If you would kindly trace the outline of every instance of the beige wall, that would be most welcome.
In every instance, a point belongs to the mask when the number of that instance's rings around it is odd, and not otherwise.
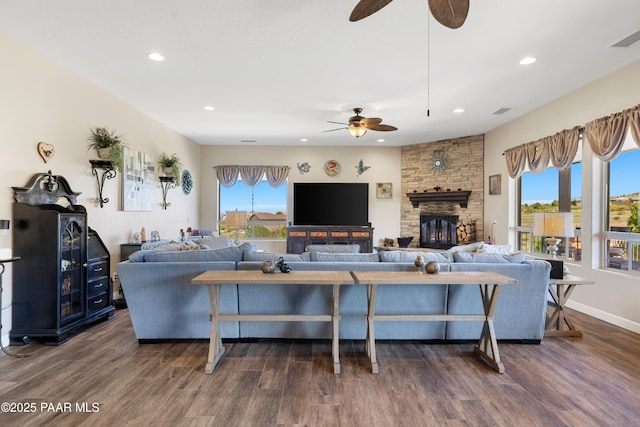
[[[112,257],[112,272],[119,257],[119,244],[128,241],[132,233],[144,226],[147,231],[158,230],[162,236],[177,238],[179,228],[198,224],[199,151],[198,145],[134,109],[125,103],[21,44],[0,33],[0,92],[2,96],[0,103],[0,144],[3,154],[0,159],[0,219],[12,218],[13,186],[25,186],[32,175],[50,170],[56,175],[62,175],[68,180],[73,190],[82,193],[77,201],[87,208],[89,225],[97,231],[108,246]],[[123,134],[131,147],[155,156],[164,151],[177,153],[196,178],[195,193],[185,197],[179,189],[170,190],[168,198],[172,205],[166,211],[160,208],[161,190],[156,191],[156,209],[152,212],[126,212],[119,210],[119,199],[121,192],[120,176],[105,183],[105,196],[111,200],[102,209],[96,203],[96,183],[91,174],[89,159],[95,158],[94,151],[87,151],[87,141],[90,127],[107,126]],[[2,319],[4,343],[11,327],[10,303],[11,299],[11,269],[9,266],[3,278],[4,284]],[[55,145],[56,155],[46,165],[36,152],[36,145],[40,140]],[[11,233],[0,235],[0,248],[12,248]]]
[[[292,190],[294,182],[362,182],[369,183],[369,219],[374,229],[374,245],[381,245],[384,238],[397,238],[400,232],[400,205],[402,198],[400,180],[400,147],[361,148],[357,147],[300,147],[274,146],[270,147],[250,146],[230,146],[202,146],[200,167],[202,171],[202,181],[207,185],[202,185],[200,195],[201,201],[200,210],[201,226],[216,228],[217,202],[217,185],[214,166],[230,164],[261,165],[283,165],[291,167],[288,183],[288,196],[289,204],[287,208],[288,220],[292,222]],[[375,186],[377,182],[392,182],[392,199],[376,199]],[[327,160],[337,160],[341,166],[341,173],[333,178],[325,174],[323,167]],[[296,165],[307,161],[312,166],[307,174],[300,174]],[[356,166],[361,159],[370,169],[358,176],[356,172]],[[258,242],[260,249],[264,243]]]
[[[586,123],[594,119],[635,106],[640,103],[640,60],[595,82],[564,96],[485,135],[485,175],[502,174],[503,180],[503,195],[492,197],[492,203],[485,205],[485,218],[499,218],[496,238],[499,243],[515,243],[515,235],[508,227],[515,225],[515,180],[508,178],[503,153],[505,149],[551,135],[561,130]],[[599,234],[602,230],[601,214],[597,207],[601,205],[602,183],[602,163],[593,157],[587,143],[583,150],[583,261],[582,265],[569,265],[575,274],[595,280],[597,285],[578,288],[573,295],[571,305],[579,310],[640,333],[640,277],[632,277],[599,268]]]

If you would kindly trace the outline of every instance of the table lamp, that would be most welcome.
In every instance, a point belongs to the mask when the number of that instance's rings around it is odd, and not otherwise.
[[[546,236],[545,241],[549,254],[555,259],[557,259],[558,244],[563,237],[574,237],[573,212],[546,212],[544,213],[534,213],[533,222],[533,235]]]

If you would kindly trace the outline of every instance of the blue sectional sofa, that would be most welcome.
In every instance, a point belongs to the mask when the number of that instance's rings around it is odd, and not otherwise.
[[[191,284],[192,278],[208,270],[260,269],[264,260],[277,260],[281,255],[293,270],[396,271],[415,271],[414,261],[417,254],[427,261],[437,261],[442,271],[493,271],[518,279],[517,286],[502,286],[496,310],[495,330],[498,340],[514,340],[538,344],[543,337],[550,263],[538,260],[525,260],[522,254],[503,254],[463,251],[429,252],[387,251],[368,254],[358,253],[352,248],[342,246],[337,249],[351,253],[322,252],[336,249],[329,246],[312,250],[303,254],[273,254],[255,251],[249,244],[212,249],[203,244],[182,244],[133,253],[129,259],[118,264],[117,269],[137,338],[141,342],[184,339],[207,339],[210,334],[210,306],[207,287]],[[235,314],[290,313],[306,314],[329,313],[331,309],[331,290],[327,287],[302,286],[294,289],[290,286],[224,285],[221,291],[221,313]],[[483,312],[478,288],[473,286],[426,286],[403,285],[378,288],[376,313],[470,314]],[[381,339],[474,340],[480,337],[482,322],[443,322],[384,322],[376,325],[376,338]],[[221,328],[222,338],[331,338],[331,327],[328,323],[308,322],[223,322]],[[340,297],[340,339],[364,339],[366,335],[367,296],[365,285],[341,286]]]

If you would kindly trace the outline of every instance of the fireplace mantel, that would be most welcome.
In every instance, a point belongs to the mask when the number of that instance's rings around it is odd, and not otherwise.
[[[420,203],[435,202],[454,202],[459,203],[461,208],[466,208],[471,191],[434,191],[427,192],[418,192],[406,193],[410,200],[414,208],[418,207]]]

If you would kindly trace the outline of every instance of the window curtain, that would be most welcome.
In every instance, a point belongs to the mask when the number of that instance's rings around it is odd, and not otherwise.
[[[600,118],[586,124],[588,142],[592,150],[598,158],[604,162],[608,162],[614,159],[620,154],[625,138],[628,127],[632,137],[637,146],[640,147],[640,104],[632,108],[606,117]]]
[[[220,165],[216,167],[216,174],[217,178],[222,185],[226,187],[230,187],[234,185],[241,176],[242,182],[251,188],[256,187],[261,181],[263,176],[266,176],[267,182],[273,187],[279,187],[286,181],[290,168],[287,166],[250,166]]]
[[[639,105],[629,110],[628,111],[628,117],[629,125],[631,132],[631,134],[637,146],[640,147],[640,105]]]
[[[597,119],[586,124],[586,128],[587,138],[592,151],[602,162],[608,162],[616,158],[619,154],[622,148],[627,128],[627,115],[623,113],[616,113],[610,116]]]
[[[580,140],[580,127],[576,127],[559,132],[554,135],[532,142],[506,150],[504,154],[506,159],[508,173],[510,177],[515,179],[523,173],[527,164],[531,171],[538,174],[546,170],[550,161],[555,168],[564,169],[570,166],[577,152]]]
[[[217,178],[222,185],[226,187],[230,187],[234,185],[237,181],[239,174],[239,166],[216,166],[216,174]]]

